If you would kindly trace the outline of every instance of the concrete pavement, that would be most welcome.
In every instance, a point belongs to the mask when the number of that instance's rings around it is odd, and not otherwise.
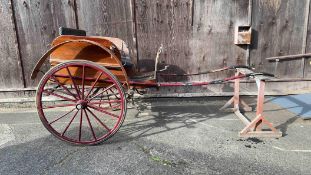
[[[100,145],[83,147],[67,144],[53,137],[43,126],[37,116],[36,112],[33,108],[17,109],[0,109],[0,174],[311,174],[311,121],[303,121],[290,112],[268,102],[265,105],[267,118],[273,122],[275,126],[284,132],[284,137],[277,139],[240,139],[237,135],[244,125],[231,113],[217,111],[226,101],[222,98],[187,98],[175,99],[159,99],[141,100],[137,104],[137,108],[129,109],[126,120],[118,133],[108,141]],[[249,112],[247,116],[254,117],[254,112]]]

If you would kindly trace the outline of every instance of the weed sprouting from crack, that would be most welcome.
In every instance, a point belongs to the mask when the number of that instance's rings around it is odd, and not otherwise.
[[[172,160],[167,160],[162,158],[158,156],[151,156],[150,158],[152,161],[160,163],[160,164],[172,167],[172,166],[175,167],[176,165],[177,164],[171,161]]]
[[[149,158],[151,161],[159,163],[166,166],[172,167],[176,167],[179,162],[182,162],[179,164],[186,164],[185,161],[180,161],[177,163],[175,163],[175,162],[171,160],[165,159],[157,155],[154,155],[151,150],[151,148],[147,148],[141,145],[137,144],[136,144]]]

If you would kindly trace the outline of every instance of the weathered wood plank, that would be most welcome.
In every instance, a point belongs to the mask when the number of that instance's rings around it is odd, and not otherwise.
[[[189,67],[191,67],[192,72],[197,72],[220,68],[225,66],[238,65],[247,65],[247,47],[234,45],[234,34],[236,26],[249,24],[249,1],[245,0],[220,0],[216,1],[210,0],[205,1],[199,0],[194,0],[194,8],[193,31],[192,38],[190,44],[192,54],[189,60]],[[226,76],[226,73],[222,73],[218,74],[211,74],[195,78],[194,80],[200,80],[213,79]]]
[[[308,14],[308,25],[305,27],[307,27],[306,40],[306,51],[304,52],[309,53],[311,52],[311,42],[310,44],[311,40],[311,13],[310,11],[311,7],[310,0],[307,0],[307,3],[309,3],[309,12],[305,12]],[[305,57],[304,68],[304,78],[310,78],[311,76],[311,56],[307,57]]]
[[[157,51],[162,43],[164,47],[163,53],[160,56],[159,62],[171,65],[168,70],[168,72],[181,73],[190,72],[190,68],[188,65],[190,53],[189,44],[189,38],[191,37],[192,11],[192,0],[165,0],[161,1],[147,0],[136,1],[135,10],[136,8],[137,35],[139,60],[139,65],[140,71],[149,71],[154,70],[154,63]],[[181,81],[185,78],[175,77],[172,79],[161,77],[167,81]]]
[[[75,20],[74,7],[74,0],[65,0],[67,1],[59,0],[13,0],[14,4],[14,9],[16,14],[17,28],[19,39],[21,56],[23,64],[25,75],[26,83],[26,87],[31,87],[36,86],[41,77],[39,77],[34,81],[30,79],[30,74],[35,64],[42,54],[46,52],[50,46],[51,41],[58,35],[58,28],[62,26],[74,28],[76,27]],[[43,69],[47,70],[48,66]]]
[[[202,1],[196,0],[192,1],[188,0],[177,1],[160,1],[144,0],[142,1],[137,1],[136,8],[137,33],[138,43],[139,63],[142,71],[154,69],[154,60],[157,50],[162,42],[164,46],[164,53],[160,56],[160,61],[170,65],[169,72],[180,73],[193,73],[222,67],[227,65],[246,64],[246,48],[237,46],[233,44],[235,27],[237,25],[248,25],[249,1],[241,0],[230,1],[224,0],[214,1],[210,0],[206,1]],[[175,81],[204,80],[216,78],[214,75],[205,75],[203,76],[165,78],[161,77],[164,81]],[[218,76],[225,76],[223,74]]]
[[[136,45],[134,41],[134,25],[133,20],[132,5],[131,0],[91,0],[93,1],[85,0],[76,0],[77,8],[77,12],[79,28],[87,31],[87,35],[103,36],[116,37],[121,39],[125,41],[128,45],[131,57],[136,63]]]
[[[254,35],[253,36],[254,42],[251,47],[251,64],[255,66],[258,71],[263,71],[273,73],[282,78],[303,78],[303,63],[301,60],[282,62],[278,63],[277,69],[275,71],[275,63],[268,62],[265,58],[269,57],[285,55],[301,54],[303,45],[304,22],[305,20],[306,0],[297,1],[287,0],[255,0],[253,5],[252,22],[253,31]]]
[[[136,61],[136,47],[138,50],[140,70],[154,70],[154,59],[161,42],[164,46],[164,52],[160,57],[160,61],[172,65],[167,72],[180,73],[194,73],[237,64],[247,64],[247,47],[240,47],[233,44],[235,27],[239,25],[247,25],[250,20],[249,2],[253,2],[252,19],[253,34],[250,55],[250,64],[255,66],[257,70],[273,73],[283,78],[303,78],[303,72],[306,78],[311,78],[311,58],[306,59],[305,65],[302,60],[286,61],[278,64],[278,68],[275,73],[275,64],[269,62],[264,58],[275,56],[293,54],[301,54],[306,43],[306,52],[311,52],[311,20],[309,16],[307,41],[305,37],[305,27],[308,11],[308,0],[293,1],[288,0],[160,0],[54,0],[0,0],[0,29],[5,32],[0,33],[0,84],[0,88],[23,88],[23,73],[21,67],[22,63],[25,71],[26,87],[35,87],[40,78],[35,81],[29,80],[29,75],[36,61],[48,48],[51,42],[57,35],[58,27],[63,26],[75,28],[78,22],[80,28],[87,30],[89,35],[97,35],[119,37],[129,44],[132,58]],[[161,78],[160,81],[203,81],[225,77],[227,72],[213,75],[195,76],[187,78]],[[12,6],[9,2],[13,2],[17,27],[17,36],[14,30],[14,21],[12,17]],[[222,92],[229,87],[222,86],[212,89],[213,92]],[[280,88],[276,82],[274,88]],[[77,13],[75,13],[75,3],[77,7]],[[190,88],[189,92],[196,92]]]
[[[1,0],[0,3],[0,60],[0,88],[24,88],[23,77],[21,62],[19,58],[19,55],[17,39],[14,22],[11,0]]]

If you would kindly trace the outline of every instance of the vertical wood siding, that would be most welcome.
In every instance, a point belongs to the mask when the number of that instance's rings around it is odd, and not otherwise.
[[[275,69],[275,64],[265,60],[265,58],[275,56],[295,54],[301,54],[302,50],[303,42],[304,25],[306,10],[305,12],[306,0],[293,1],[291,0],[280,0],[273,6],[267,2],[269,0],[254,0],[252,15],[252,25],[254,33],[253,38],[253,43],[251,49],[251,64],[255,66],[260,71],[271,72],[282,78],[303,78],[303,68],[304,64],[301,60],[296,60],[280,62],[276,70]]]
[[[241,0],[224,0],[210,1],[194,0],[194,7],[193,30],[191,41],[189,44],[192,53],[189,62],[190,69],[194,72],[198,72],[206,70],[210,70],[226,66],[237,65],[244,65],[247,63],[246,56],[247,51],[245,46],[240,47],[233,44],[235,28],[238,25],[248,25],[248,13],[249,1]],[[224,76],[222,72],[221,75],[213,74],[201,77],[197,80],[216,78],[215,76]]]
[[[136,46],[133,39],[134,37],[134,27],[131,0],[81,0],[77,0],[77,12],[78,22],[79,28],[87,31],[87,35],[102,36],[107,36],[120,38],[126,42],[130,49],[130,54],[133,59],[136,59]]]
[[[49,49],[51,41],[58,35],[58,28],[62,26],[87,30],[87,35],[96,35],[116,37],[123,39],[129,46],[132,59],[139,65],[140,71],[154,70],[154,60],[159,46],[163,43],[164,49],[159,62],[171,65],[168,72],[175,73],[194,73],[238,64],[255,66],[258,71],[263,71],[277,74],[280,78],[311,78],[311,59],[307,58],[279,63],[276,70],[274,63],[268,62],[264,58],[273,56],[311,52],[311,33],[310,6],[310,0],[301,0],[297,1],[289,0],[91,0],[0,0],[0,30],[5,32],[0,32],[0,89],[11,88],[22,88],[35,87],[40,79],[40,76],[34,81],[30,80],[29,76],[35,64],[42,54]],[[234,45],[234,34],[236,25],[247,25],[251,23],[253,31],[251,47]],[[227,76],[227,73],[200,76],[171,78],[160,77],[159,81],[202,81]],[[43,68],[47,70],[48,66]]]
[[[310,53],[311,51],[311,18],[309,18],[311,17],[307,18],[308,22],[307,26],[303,26],[307,29],[306,36],[306,48],[305,52],[308,53]],[[311,78],[311,58],[305,58],[304,67],[305,65],[304,70],[304,78]],[[308,4],[309,3],[308,11],[306,11],[306,15],[307,13],[310,17],[311,14],[310,9],[311,11],[311,0],[307,0]]]
[[[74,11],[73,4],[74,4],[72,0],[13,0],[14,4],[14,8],[16,19],[17,29],[19,41],[19,46],[25,74],[26,86],[28,87],[32,87],[36,86],[41,77],[39,77],[34,81],[30,79],[30,74],[34,66],[41,56],[49,49],[51,41],[58,35],[58,30],[59,26],[74,27],[72,28],[76,28]],[[46,66],[45,70],[49,68]]]
[[[11,1],[9,0],[0,0],[0,88],[23,88],[24,86],[22,68],[19,53],[17,41],[16,32],[14,24],[14,20]]]
[[[149,71],[154,70],[154,61],[159,47],[162,43],[164,48],[160,58],[160,62],[172,65],[169,69],[174,72],[178,72],[182,71],[187,72],[191,69],[188,64],[190,56],[189,40],[191,35],[192,9],[192,0],[165,0],[161,1],[149,0],[137,0],[135,8],[136,14],[138,50],[139,58],[139,67],[141,71]]]

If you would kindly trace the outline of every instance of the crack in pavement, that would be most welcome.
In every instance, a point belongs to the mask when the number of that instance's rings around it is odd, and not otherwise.
[[[79,149],[75,149],[77,150],[72,151],[67,154],[62,158],[58,161],[50,166],[46,169],[45,170],[43,174],[45,175],[48,174],[48,171],[53,168],[59,165],[62,166],[66,160],[68,160],[71,156],[79,151]]]
[[[13,129],[7,124],[0,124],[0,147],[5,144],[11,141],[14,141],[15,140],[15,136],[13,132]]]

